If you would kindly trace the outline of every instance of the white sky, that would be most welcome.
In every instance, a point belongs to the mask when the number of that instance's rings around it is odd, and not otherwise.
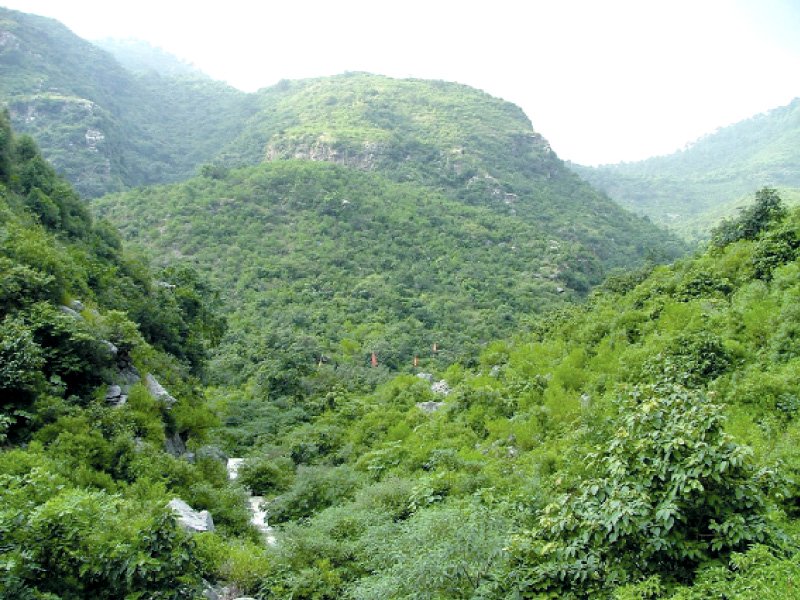
[[[384,1],[348,0],[212,0],[0,0],[6,7],[57,18],[83,38],[132,37],[145,40],[195,64],[211,76],[248,91],[290,79],[364,70],[392,76],[446,79],[471,85],[520,105],[562,158],[589,164],[636,160],[673,151],[717,128],[784,104],[800,94],[800,0],[425,0]]]

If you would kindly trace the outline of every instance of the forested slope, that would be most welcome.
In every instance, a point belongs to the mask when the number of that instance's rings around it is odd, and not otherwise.
[[[236,137],[252,109],[247,94],[200,75],[163,76],[155,72],[136,74],[127,70],[108,52],[80,38],[54,20],[0,8],[0,101],[9,108],[13,124],[20,131],[34,136],[47,159],[86,197],[134,186],[180,180],[194,173],[198,165],[211,159],[225,142]]]
[[[13,137],[7,115],[0,113],[0,598],[18,600],[40,598],[195,598],[202,592],[203,578],[214,581],[245,565],[258,565],[262,551],[256,531],[250,528],[245,491],[228,484],[223,455],[206,444],[218,418],[206,407],[201,379],[208,348],[217,341],[225,326],[214,295],[195,272],[183,266],[152,273],[147,264],[123,251],[119,236],[107,222],[92,218],[81,199],[42,158],[30,137]],[[166,503],[177,497],[213,513],[218,532],[191,537],[178,526]],[[220,556],[232,557],[224,566]]]
[[[650,217],[655,223],[667,226],[689,239],[705,238],[721,217],[731,216],[755,190],[765,185],[800,189],[800,98],[791,103],[719,130],[698,140],[682,151],[641,161],[593,168],[572,165],[581,176],[625,207]]]
[[[199,597],[204,579],[229,582],[245,593],[264,598],[504,598],[548,596],[586,598],[793,598],[800,562],[797,541],[800,338],[800,211],[787,214],[774,190],[761,190],[754,205],[717,229],[708,251],[670,266],[653,266],[610,278],[584,303],[520,322],[511,339],[489,343],[473,366],[428,364],[435,372],[365,378],[366,385],[348,385],[335,373],[342,365],[322,359],[292,391],[270,388],[297,365],[274,363],[281,345],[265,351],[256,376],[243,387],[201,387],[205,356],[223,331],[214,294],[184,259],[156,274],[126,253],[109,225],[91,218],[78,198],[41,158],[30,138],[14,138],[5,120],[0,127],[0,207],[2,448],[0,453],[2,560],[0,595],[11,598]],[[203,179],[150,191],[179,220],[205,210],[224,216],[227,202],[255,215],[280,207],[252,233],[268,241],[286,218],[285,236],[321,221],[358,250],[358,232],[391,231],[412,214],[431,219],[454,210],[455,236],[465,241],[491,210],[459,204],[442,196],[417,196],[418,188],[333,164],[285,161],[226,173],[210,168]],[[244,489],[229,484],[214,441],[230,453],[246,453],[240,481],[268,498],[271,522],[279,526],[278,547],[268,548],[248,526]],[[176,495],[213,513],[218,532],[186,535],[164,506]],[[110,384],[129,369],[157,376],[177,399],[171,407],[140,382],[130,384],[126,403],[106,401]],[[306,242],[285,237],[267,253],[270,265],[292,269],[268,254]],[[217,242],[240,231],[220,218]],[[324,195],[340,182],[355,196]],[[325,251],[314,257],[345,261],[348,254]],[[175,456],[176,436],[195,454]],[[209,395],[223,428],[202,399]],[[361,209],[348,217],[338,213],[353,204]],[[269,273],[256,273],[257,279],[268,289]],[[298,302],[312,307],[314,289]],[[182,238],[165,228],[170,245]],[[330,213],[306,211],[317,202]],[[227,269],[255,260],[247,255]]]
[[[638,263],[649,247],[655,256],[672,250],[659,233],[634,221],[595,221],[592,235],[563,236],[553,222],[541,223],[511,214],[499,214],[490,206],[465,204],[417,184],[393,182],[378,174],[324,162],[292,160],[227,172],[208,169],[207,175],[179,185],[138,190],[97,200],[92,206],[120,227],[127,238],[157,257],[186,262],[203,271],[216,283],[232,315],[230,331],[215,355],[216,376],[229,383],[258,382],[259,393],[274,398],[299,394],[303,379],[323,368],[337,381],[352,382],[376,376],[369,363],[374,352],[381,369],[409,370],[416,357],[418,364],[438,369],[455,361],[472,363],[486,342],[508,334],[532,316],[566,300],[579,298],[609,270]],[[582,219],[578,212],[561,206],[557,219],[567,229]],[[606,256],[594,249],[595,240],[613,240],[614,252]]]
[[[787,216],[768,189],[749,211],[717,232],[715,245],[692,259],[611,278],[586,304],[550,314],[511,341],[494,342],[482,355],[479,368],[466,370],[456,364],[442,374],[450,387],[449,393],[434,392],[426,379],[409,375],[396,378],[369,394],[320,393],[310,422],[258,436],[243,470],[245,481],[258,491],[278,496],[270,506],[271,520],[281,524],[281,545],[259,588],[264,597],[325,598],[710,598],[792,598],[800,568],[797,533],[800,340],[798,313],[800,286],[800,211]],[[245,417],[238,429],[227,428],[232,444],[242,440],[250,425]],[[236,414],[236,402],[228,404],[229,418]]]

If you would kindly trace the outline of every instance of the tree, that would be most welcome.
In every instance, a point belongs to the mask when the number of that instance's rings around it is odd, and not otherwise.
[[[622,404],[616,434],[600,453],[589,456],[588,472],[597,472],[598,476],[581,482],[578,489],[562,495],[544,509],[535,528],[518,536],[512,546],[513,576],[523,592],[553,592],[591,596],[601,590],[657,574],[674,579],[687,579],[701,562],[736,551],[766,539],[765,506],[765,485],[772,473],[766,470],[756,471],[750,461],[750,450],[737,444],[724,432],[721,408],[709,402],[702,395],[671,383],[636,388]]]
[[[776,189],[765,187],[755,193],[755,203],[751,206],[743,208],[738,218],[724,221],[712,231],[712,243],[716,246],[721,247],[739,240],[753,240],[771,224],[781,221],[786,215],[787,211]]]

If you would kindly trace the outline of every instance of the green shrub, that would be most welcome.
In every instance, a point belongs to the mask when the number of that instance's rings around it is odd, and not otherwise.
[[[338,467],[303,466],[299,467],[292,487],[276,499],[270,506],[270,522],[275,523],[281,523],[290,520],[295,520],[310,516],[317,512],[334,504],[353,497],[362,480],[360,476],[349,466],[345,465]]]
[[[667,578],[687,579],[701,562],[744,549],[750,544],[767,540],[769,532],[765,519],[766,501],[765,488],[776,476],[768,470],[757,471],[751,463],[749,449],[736,445],[723,431],[721,410],[697,393],[671,384],[637,387],[621,404],[616,434],[598,454],[589,455],[588,471],[598,475],[580,483],[580,487],[558,498],[544,509],[533,529],[517,536],[512,546],[513,565],[512,576],[523,594],[554,592],[588,595],[601,593],[603,589],[657,574]]]
[[[281,492],[290,487],[294,479],[294,464],[290,458],[283,456],[272,457],[262,456],[255,456],[247,459],[240,470],[239,475],[240,482],[252,491],[254,495],[262,496]]]

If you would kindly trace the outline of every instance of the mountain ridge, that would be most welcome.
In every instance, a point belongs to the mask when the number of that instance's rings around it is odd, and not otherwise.
[[[58,21],[0,8],[0,96],[8,106],[13,124],[18,131],[35,136],[43,153],[73,184],[82,195],[91,197],[140,185],[180,180],[194,173],[198,165],[211,159],[220,143],[236,135],[242,122],[251,109],[249,95],[203,76],[165,77],[153,72],[138,75],[128,71],[108,52],[78,37]]]
[[[759,114],[704,136],[680,151],[639,161],[589,167],[572,164],[572,168],[593,185],[603,190],[623,206],[640,214],[645,214],[658,224],[669,227],[691,239],[706,237],[721,209],[725,216],[730,216],[743,199],[762,187],[800,188],[800,97],[787,104]]]

